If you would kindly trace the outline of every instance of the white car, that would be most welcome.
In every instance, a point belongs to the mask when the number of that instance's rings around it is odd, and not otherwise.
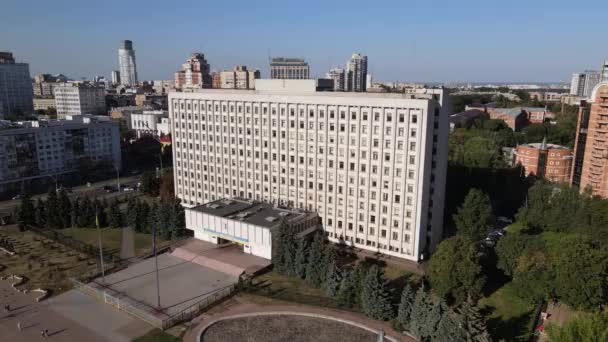
[[[125,187],[124,187],[122,191],[124,192],[128,192],[135,191],[135,189],[131,187],[127,187],[129,186]]]

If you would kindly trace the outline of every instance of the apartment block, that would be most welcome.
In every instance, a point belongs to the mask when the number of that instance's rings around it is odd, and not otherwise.
[[[298,58],[294,58],[276,57],[272,59],[270,65],[270,73],[271,79],[309,79],[310,69],[308,63],[304,59]]]
[[[0,151],[0,192],[14,183],[20,183],[25,180],[40,178],[77,171],[82,164],[115,166],[120,168],[121,162],[119,125],[107,117],[79,116],[68,116],[67,120],[35,121],[29,121],[17,123],[0,122]]]
[[[105,114],[106,110],[105,93],[104,87],[88,82],[70,82],[58,84],[55,88],[55,99],[58,119],[62,119],[67,116],[89,114]]]
[[[414,94],[389,94],[317,92],[314,80],[263,80],[256,80],[256,90],[224,90],[204,89],[197,92],[169,93],[169,110],[172,128],[176,194],[185,206],[192,207],[221,199],[238,197],[317,212],[329,239],[364,249],[415,261],[425,258],[441,240],[447,158],[448,114],[446,94],[440,89],[422,89]]]
[[[212,83],[210,72],[210,67],[203,53],[193,53],[182,66],[180,70],[175,73],[175,88],[179,89],[192,88],[207,88],[211,87]]]
[[[608,82],[602,82],[595,87],[591,94],[589,101],[582,101],[580,106],[576,137],[574,164],[571,179],[572,185],[579,187],[581,191],[589,190],[595,195],[608,198]]]
[[[252,70],[248,70],[246,66],[238,66],[233,69],[235,70],[227,71],[223,71],[219,73],[220,77],[220,88],[227,89],[254,89],[255,84],[255,80],[260,78],[260,71],[256,69]]]

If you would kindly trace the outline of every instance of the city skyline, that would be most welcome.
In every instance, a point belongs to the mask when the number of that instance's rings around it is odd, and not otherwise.
[[[286,12],[272,1],[259,4],[256,8],[212,2],[205,4],[189,3],[177,9],[167,2],[149,6],[131,4],[122,11],[106,11],[115,1],[91,6],[69,1],[71,6],[54,7],[45,3],[28,6],[27,2],[8,4],[3,10],[7,15],[0,25],[0,40],[4,43],[1,50],[12,51],[18,61],[29,62],[32,75],[39,73],[64,73],[75,79],[101,74],[109,78],[111,70],[117,70],[116,47],[124,39],[132,40],[137,48],[139,78],[143,80],[171,79],[175,69],[195,50],[205,53],[213,70],[231,69],[235,65],[243,64],[260,69],[264,78],[268,77],[268,56],[289,56],[305,58],[311,64],[311,76],[320,77],[333,67],[341,66],[351,53],[360,52],[370,57],[369,73],[377,80],[388,81],[450,82],[568,82],[572,73],[587,69],[599,69],[603,61],[608,58],[608,48],[594,43],[593,34],[607,4],[594,1],[572,4],[559,1],[550,7],[527,3],[496,5],[474,0],[461,5],[442,1],[385,4],[382,8],[363,5],[348,9],[343,2],[294,4]],[[211,14],[203,21],[194,19],[202,9]],[[230,26],[220,25],[223,18],[232,18]],[[586,17],[575,25],[568,24],[575,17]],[[29,17],[28,25],[14,19]],[[345,24],[359,21],[359,26]]]

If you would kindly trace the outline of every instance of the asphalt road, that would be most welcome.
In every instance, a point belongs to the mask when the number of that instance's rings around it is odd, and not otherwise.
[[[118,192],[106,193],[103,188],[104,186],[108,185],[116,187],[117,183],[116,179],[112,179],[91,184],[90,188],[85,185],[72,188],[72,192],[69,192],[68,195],[71,199],[74,198],[85,195],[94,198],[99,198],[112,199],[125,194],[130,194],[135,192]],[[0,214],[5,215],[12,213],[20,203],[20,199],[0,202]],[[139,180],[140,175],[135,176],[120,178],[120,184],[134,187]],[[45,199],[47,194],[33,195],[32,200],[37,200],[38,198]]]

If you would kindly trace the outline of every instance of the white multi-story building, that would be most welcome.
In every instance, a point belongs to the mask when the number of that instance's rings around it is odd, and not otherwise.
[[[192,207],[223,198],[239,197],[317,211],[330,240],[336,242],[340,241],[364,249],[418,261],[441,240],[447,158],[448,117],[445,93],[440,89],[422,89],[415,94],[387,94],[315,92],[315,80],[256,80],[256,90],[220,90],[208,89],[190,93],[169,93],[169,105],[172,128],[176,194],[186,206]]]
[[[106,112],[105,93],[104,87],[87,82],[70,82],[58,84],[54,89],[57,114],[58,118],[61,119],[69,115],[96,114],[103,114]]]
[[[334,91],[344,91],[345,89],[345,74],[344,69],[338,68],[333,68],[327,73],[326,74],[326,78],[334,80],[333,81],[334,87]]]
[[[159,137],[170,134],[170,126],[168,118],[168,112],[161,110],[146,110],[141,113],[133,113],[130,115],[131,125],[131,129],[135,131],[137,139],[143,137],[141,136],[150,135],[159,138]]]
[[[119,61],[119,72],[120,84],[128,86],[133,86],[137,85],[138,80],[136,64],[135,52],[133,49],[132,41],[128,40],[123,40],[121,46],[118,51]]]
[[[112,168],[120,168],[121,159],[119,125],[108,117],[90,116],[80,116],[67,116],[67,120],[35,121],[20,122],[3,125],[0,129],[0,158],[0,193],[12,184],[28,180],[73,172],[77,171],[84,163],[91,165],[105,165]]]

